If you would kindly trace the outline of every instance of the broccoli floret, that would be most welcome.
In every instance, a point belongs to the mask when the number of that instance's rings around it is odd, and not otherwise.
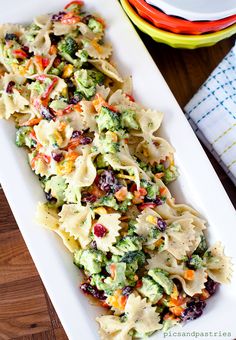
[[[74,74],[78,91],[87,99],[89,99],[96,94],[96,85],[98,84],[102,84],[104,80],[104,76],[101,72],[93,70],[92,70],[83,69],[79,70]]]
[[[109,163],[106,161],[105,162],[104,156],[100,154],[100,155],[97,156],[96,160],[96,164],[98,168],[105,168],[107,167]]]
[[[110,265],[113,266],[114,278],[110,277],[106,278],[104,281],[111,290],[115,290],[121,288],[123,288],[126,284],[126,264],[124,263],[114,263]]]
[[[120,146],[119,142],[113,142],[110,136],[106,134],[104,135],[100,135],[99,139],[100,141],[100,147],[99,149],[102,154],[106,153],[110,153],[117,154],[115,153],[119,152]]]
[[[136,122],[135,111],[131,110],[127,110],[123,112],[122,111],[121,118],[121,127],[124,128],[133,129],[138,130],[139,129],[139,125],[137,121]]]
[[[57,176],[53,176],[48,180],[46,181],[45,186],[45,192],[48,193],[50,192],[52,196],[53,197],[57,199],[57,206],[61,206],[64,203],[65,199],[65,191],[67,187],[67,185],[65,179],[61,176],[59,176],[55,175]]]
[[[205,235],[201,235],[201,240],[197,248],[194,252],[194,256],[195,255],[203,256],[206,251],[208,247],[207,248],[207,243]]]
[[[58,44],[58,50],[64,55],[69,55],[70,57],[74,57],[76,52],[77,52],[78,48],[78,46],[76,42],[72,37],[68,36],[65,39],[61,40]]]
[[[120,116],[115,112],[105,107],[102,107],[100,112],[99,115],[96,116],[96,119],[98,126],[100,132],[104,130],[108,130],[115,131],[119,129],[120,127]]]
[[[168,184],[173,181],[177,178],[179,174],[178,173],[177,167],[175,166],[170,166],[169,168],[164,171],[164,175],[165,174],[163,178],[163,182],[166,184]]]
[[[142,250],[142,245],[143,241],[144,241],[142,237],[133,235],[134,236],[126,236],[121,239],[116,245],[116,248],[122,251],[127,252],[139,250]]]
[[[88,60],[88,52],[85,50],[79,50],[76,55],[80,58],[81,63],[86,63]]]
[[[141,182],[142,187],[144,187],[147,191],[147,198],[151,200],[155,199],[158,193],[158,188],[156,184],[142,179]]]
[[[158,283],[161,287],[162,286],[166,294],[170,295],[173,291],[174,285],[173,281],[168,277],[168,272],[162,270],[157,268],[158,269],[152,269],[148,271],[148,275],[152,277],[154,281]]]
[[[135,235],[136,228],[135,224],[136,226],[136,221],[134,220],[130,220],[128,224],[128,228],[127,235]]]
[[[57,76],[61,75],[61,72],[62,74],[64,68],[66,64],[65,62],[61,62],[57,67],[52,67],[49,72],[49,73]]]
[[[88,26],[94,33],[99,33],[103,32],[103,27],[102,23],[101,23],[94,18],[90,18],[92,19],[89,19]]]
[[[89,275],[100,273],[102,269],[102,267],[106,265],[106,257],[102,251],[94,249],[87,249],[83,250],[77,250],[74,254],[74,262],[79,268],[83,268],[85,271],[89,273]]]
[[[203,264],[203,262],[202,258],[198,255],[192,255],[188,261],[187,265],[191,268],[196,269],[202,268]]]
[[[34,130],[33,129],[32,127],[20,127],[16,132],[16,145],[19,147],[26,146],[30,148],[35,147],[37,143],[35,140],[30,137],[30,133]]]
[[[98,290],[104,291],[106,295],[112,295],[113,289],[113,287],[109,287],[111,286],[105,282],[105,276],[99,273],[100,274],[93,274],[91,277],[91,285],[96,286]]]
[[[120,211],[124,212],[128,210],[129,206],[133,205],[132,204],[131,199],[132,201],[133,196],[133,194],[131,198],[127,197],[124,201],[119,204],[119,211]],[[127,196],[130,194],[129,192]]]
[[[126,275],[129,277],[133,277],[140,266],[143,266],[145,262],[145,256],[143,252],[141,251],[132,251],[125,253],[125,255],[121,258],[120,262],[122,262],[126,263]]]
[[[148,298],[148,299],[152,304],[156,304],[162,297],[164,292],[162,287],[157,283],[149,276],[144,276],[142,279],[142,286],[139,288],[137,288],[138,292],[143,296]]]
[[[93,205],[97,207],[100,206],[105,206],[110,207],[116,210],[118,210],[119,206],[117,203],[117,202],[113,195],[107,195],[109,196],[105,196],[99,199],[100,200]]]

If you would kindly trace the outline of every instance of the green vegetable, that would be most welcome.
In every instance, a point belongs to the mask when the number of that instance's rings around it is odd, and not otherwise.
[[[33,139],[30,137],[30,133],[34,130],[33,129],[32,127],[20,127],[16,132],[16,144],[18,147],[27,146],[28,148],[32,148],[36,146],[37,142]]]
[[[105,162],[104,156],[100,154],[100,155],[97,156],[96,160],[96,164],[98,168],[106,168],[108,166],[108,162],[106,160]]]
[[[53,109],[54,111],[63,110],[68,106],[68,103],[64,102],[66,101],[62,99],[56,99],[58,100],[54,100],[50,103],[49,107]]]
[[[132,251],[125,253],[125,254],[120,260],[120,262],[122,262],[126,263],[126,275],[129,277],[133,277],[140,266],[143,266],[145,262],[145,256],[143,252],[141,251]]]
[[[114,131],[118,130],[120,127],[120,116],[115,112],[105,107],[101,107],[101,112],[95,117],[98,125],[99,131],[101,132],[105,130],[109,130]]]
[[[163,321],[163,325],[162,332],[166,332],[171,328],[175,326],[175,325],[179,323],[180,322],[176,319],[167,319]]]
[[[192,255],[189,260],[188,263],[189,265],[195,269],[197,269],[202,268],[203,264],[203,262],[202,258],[198,255]]]
[[[132,204],[131,199],[132,201],[133,196],[130,192],[129,194],[128,192],[127,197],[124,201],[119,204],[119,209],[117,210],[124,212],[128,210],[128,209]]]
[[[51,68],[49,72],[51,74],[58,76],[60,76],[63,71],[64,68],[66,64],[65,62],[61,62],[56,68],[54,67]]]
[[[100,200],[93,205],[97,207],[100,206],[105,206],[110,207],[116,210],[118,210],[119,206],[117,203],[117,202],[113,195],[107,195],[109,196],[105,196],[99,199]]]
[[[72,37],[68,36],[64,38],[66,39],[61,40],[58,44],[58,49],[64,57],[64,55],[69,55],[70,57],[74,57],[76,52],[77,52],[78,48],[78,46],[76,42]]]
[[[141,182],[142,187],[144,187],[147,191],[147,197],[150,199],[155,199],[158,193],[158,188],[156,184],[142,179]]]
[[[57,199],[57,206],[62,206],[65,200],[65,194],[64,194],[67,187],[67,185],[65,180],[63,177],[59,176],[55,175],[57,176],[52,176],[50,179],[45,182],[45,192],[51,192],[51,195],[55,198]]]
[[[130,220],[128,224],[128,228],[127,235],[135,235],[136,226],[134,225],[136,225],[136,221],[134,220]]]
[[[86,63],[88,60],[88,52],[85,50],[79,50],[79,53],[78,51],[77,55],[80,59],[81,63]]]
[[[197,248],[194,252],[195,255],[203,256],[207,249],[208,248],[206,239],[205,235],[201,235],[201,240]]]
[[[131,110],[127,110],[123,112],[122,111],[121,118],[121,127],[124,128],[133,129],[138,130],[139,129],[139,125],[136,119],[135,115],[136,115],[135,111]]]
[[[99,150],[102,154],[107,153],[111,153],[115,154],[115,153],[119,152],[120,146],[121,145],[117,142],[113,142],[111,136],[110,136],[106,134],[101,135],[99,137],[100,142],[100,146]]]
[[[154,281],[155,281],[161,286],[162,286],[166,294],[170,295],[173,292],[174,284],[172,280],[168,278],[168,273],[160,269],[152,269],[148,271],[148,275],[152,277]]]
[[[142,279],[142,286],[139,288],[137,288],[138,292],[143,296],[148,298],[149,301],[153,304],[155,304],[162,298],[163,294],[163,288],[157,283],[149,276],[144,276]]]
[[[138,250],[142,250],[142,245],[143,241],[144,241],[142,237],[133,235],[134,236],[129,236],[129,235],[124,237],[116,244],[116,248],[119,250],[126,252],[134,251]]]
[[[38,33],[40,29],[40,27],[33,23],[27,27],[25,33],[24,32],[24,37],[28,43],[33,43],[35,39],[35,37]]]
[[[114,278],[109,277],[104,280],[105,284],[112,290],[117,290],[115,289],[123,288],[126,284],[126,264],[124,263],[114,263],[116,264],[112,264],[115,268],[114,273],[115,271],[115,275]]]
[[[94,18],[91,18],[88,23],[88,27],[95,33],[99,33],[103,32],[103,25],[98,21]]]
[[[102,251],[94,249],[89,249],[81,250],[82,249],[78,250],[74,253],[74,263],[80,268],[82,268],[91,275],[93,274],[100,273],[102,269],[103,265],[104,267],[106,263],[106,257]]]
[[[91,277],[91,285],[96,286],[98,290],[100,290],[104,291],[106,295],[112,295],[113,289],[110,285],[105,282],[105,276],[100,273],[96,274],[93,274]]]
[[[173,181],[177,178],[179,174],[178,173],[177,167],[175,166],[170,166],[169,168],[164,171],[163,183],[168,184]]]
[[[104,76],[101,72],[93,70],[81,69],[74,73],[74,75],[78,92],[82,94],[86,99],[89,99],[96,94],[96,85],[98,84],[102,84],[104,80]]]
[[[35,81],[28,85],[28,88],[33,91],[37,92],[37,93],[39,96],[43,94],[43,92],[44,94],[49,85],[51,85],[52,81],[50,78],[45,78],[43,82],[41,82],[38,80]]]

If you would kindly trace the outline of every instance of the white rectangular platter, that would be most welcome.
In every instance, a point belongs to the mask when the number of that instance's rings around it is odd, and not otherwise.
[[[111,41],[114,47],[114,57],[122,74],[127,75],[132,74],[134,85],[134,97],[145,105],[162,111],[166,114],[161,132],[176,148],[176,159],[180,172],[180,177],[172,187],[172,192],[177,196],[177,202],[183,202],[188,203],[200,211],[209,223],[209,233],[210,241],[221,240],[226,247],[226,253],[236,259],[236,216],[235,211],[194,133],[160,73],[136,32],[122,10],[117,0],[86,0],[86,6],[89,11],[100,13],[107,22],[107,39]],[[19,150],[15,145],[15,128],[10,122],[0,121],[0,153],[1,157],[0,174],[0,180],[16,220],[46,288],[70,340],[89,340],[98,339],[98,330],[95,320],[96,313],[102,312],[99,308],[91,305],[79,290],[80,272],[73,264],[71,256],[66,250],[57,236],[37,225],[34,220],[34,216],[37,202],[45,199],[37,178],[30,170],[24,150]],[[210,299],[202,317],[181,327],[174,328],[175,332],[229,332],[231,336],[223,338],[218,334],[213,339],[233,339],[236,335],[235,311],[236,299],[236,279],[234,274],[231,284],[220,288],[219,292]],[[19,23],[30,22],[34,16],[49,12],[58,12],[65,4],[65,0],[23,0],[8,0],[0,3],[0,23],[10,22]],[[165,338],[162,334],[156,334],[151,338],[156,339]],[[168,335],[168,339],[180,339],[181,336]],[[202,335],[200,339],[210,339]]]

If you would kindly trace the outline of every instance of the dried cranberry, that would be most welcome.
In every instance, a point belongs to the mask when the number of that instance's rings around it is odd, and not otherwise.
[[[84,17],[81,19],[81,22],[85,23],[87,25],[90,19],[95,18],[91,15],[88,15]]]
[[[52,33],[51,32],[49,36],[50,36],[51,43],[54,45],[56,45],[60,40],[60,36],[57,36]]]
[[[73,131],[71,138],[73,138],[71,139],[77,138],[81,136],[83,132],[78,130],[77,130]]]
[[[143,210],[146,208],[151,208],[152,209],[156,207],[158,205],[156,203],[150,202],[151,203],[146,202],[141,204],[138,206],[138,209],[142,211]]]
[[[111,193],[113,193],[117,191],[121,188],[121,186],[115,176],[113,171],[111,170],[105,170],[98,176],[97,180],[97,184],[99,188],[107,193],[113,192]]]
[[[10,41],[14,40],[17,41],[18,40],[18,36],[14,33],[6,33],[5,37],[5,41]]]
[[[216,291],[219,285],[220,284],[216,282],[209,277],[208,278],[206,284],[205,282],[205,287],[209,294],[211,295],[215,294]]]
[[[106,227],[101,224],[95,224],[94,227],[94,235],[101,238],[105,236],[106,235],[108,231]]]
[[[186,304],[187,306],[187,308],[185,308],[181,315],[181,319],[184,321],[193,320],[201,316],[206,305],[206,303],[207,302],[198,300],[192,299]]]
[[[33,56],[35,54],[33,52],[29,52],[29,47],[27,46],[22,46],[22,48],[21,49],[26,53],[28,58]]]
[[[57,162],[59,162],[63,160],[64,159],[64,155],[62,153],[58,153],[53,151],[51,154],[53,159]]]
[[[48,202],[56,202],[57,201],[55,197],[52,196],[51,191],[51,189],[48,193],[46,192],[45,191],[45,196]]]
[[[97,197],[94,195],[87,192],[83,192],[85,193],[82,193],[82,202],[86,202],[93,203],[97,200]]]
[[[105,300],[106,298],[105,293],[104,295],[104,291],[99,290],[94,286],[90,285],[92,284],[86,283],[84,283],[80,285],[80,289],[86,294],[89,294],[96,298],[100,300]]]
[[[167,226],[167,224],[162,218],[158,218],[157,221],[157,228],[159,231],[164,232],[166,230]]]
[[[95,240],[90,243],[90,247],[93,249],[97,249],[97,244]]]
[[[128,296],[129,295],[132,293],[134,288],[130,286],[127,286],[123,288],[122,291],[122,295]]]
[[[41,106],[40,113],[43,117],[44,118],[47,120],[53,120],[55,117],[55,115],[50,111],[51,110],[43,106]]]
[[[61,11],[57,14],[52,15],[51,20],[54,21],[60,21],[66,13],[66,12]]]
[[[92,138],[88,137],[82,137],[80,141],[81,146],[82,145],[86,145],[92,143]]]
[[[81,97],[75,96],[71,98],[70,97],[69,104],[75,105],[80,102],[81,99],[79,98]]]
[[[157,195],[154,199],[152,198],[151,198],[146,195],[144,198],[145,203],[146,202],[150,202],[156,204],[158,206],[163,204],[163,202]]]
[[[12,94],[13,92],[13,87],[15,86],[15,82],[14,81],[10,81],[7,86],[6,91],[8,94]]]

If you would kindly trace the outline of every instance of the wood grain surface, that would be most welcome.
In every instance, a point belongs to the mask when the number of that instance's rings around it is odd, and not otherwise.
[[[15,221],[2,190],[0,190],[0,339],[37,340],[63,340],[67,339],[66,335],[43,285]],[[186,50],[177,50],[161,44],[156,43],[150,38],[140,33],[143,40],[182,108],[185,105],[216,66],[227,53],[233,44],[234,38],[223,41],[212,47],[190,51]],[[236,205],[236,191],[234,186],[211,155],[207,152],[210,159],[227,192],[235,207]],[[161,93],[161,89],[157,89],[157,98]],[[84,340],[78,336],[78,340]]]

